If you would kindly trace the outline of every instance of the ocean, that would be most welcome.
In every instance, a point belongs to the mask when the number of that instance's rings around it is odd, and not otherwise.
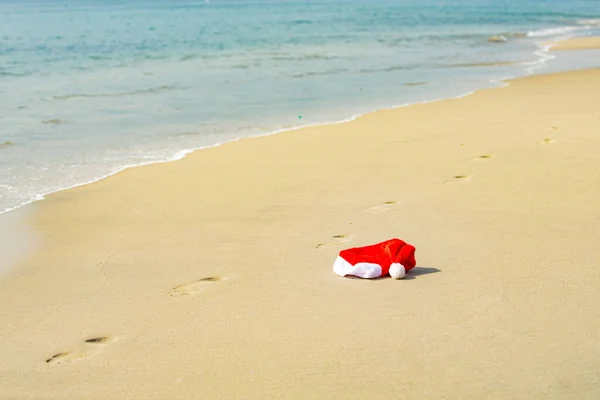
[[[548,53],[547,43],[555,39],[600,34],[600,1],[580,0],[343,0],[130,0],[116,1],[82,0],[0,0],[0,213],[14,209],[59,190],[91,182],[133,166],[178,159],[191,151],[247,137],[268,134],[306,125],[340,121],[374,110],[464,95],[475,90],[500,85],[502,79],[561,70],[598,66],[598,52]]]

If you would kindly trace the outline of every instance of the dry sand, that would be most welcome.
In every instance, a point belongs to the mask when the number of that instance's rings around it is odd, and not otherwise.
[[[0,281],[0,399],[140,399],[291,398],[600,399],[600,69],[521,79],[504,88],[486,90],[467,97],[370,114],[350,123],[309,128],[274,136],[250,139],[198,152],[181,161],[132,169],[94,184],[58,193],[29,207],[32,223],[44,240],[40,249]],[[397,236],[417,246],[418,268],[403,281],[340,278],[331,272],[332,263],[341,248],[372,243]]]
[[[551,50],[585,50],[600,49],[600,37],[596,36],[586,37],[573,38],[557,42],[551,44]]]

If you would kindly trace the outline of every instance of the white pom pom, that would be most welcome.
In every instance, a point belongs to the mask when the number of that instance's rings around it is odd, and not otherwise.
[[[407,274],[403,265],[398,263],[392,263],[390,267],[389,272],[390,276],[395,279],[400,279],[402,278]]]

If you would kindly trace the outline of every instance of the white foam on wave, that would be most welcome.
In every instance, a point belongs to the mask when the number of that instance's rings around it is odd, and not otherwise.
[[[550,51],[551,45],[540,45],[540,49],[537,50],[533,53],[538,57],[535,61],[521,63],[521,65],[525,66],[525,71],[530,75],[534,74],[537,71],[544,68],[548,65],[548,62],[556,58]]]
[[[183,159],[186,155],[198,150],[220,146],[226,142],[222,142],[191,149],[186,149],[175,152],[172,156],[162,159],[129,164],[113,168],[109,173],[103,174],[95,178],[90,179],[83,182],[58,188],[50,189],[37,194],[29,200],[13,206],[6,207],[4,210],[0,210],[0,215],[13,211],[32,203],[43,200],[49,195],[59,192],[94,183],[117,174],[128,169],[148,165],[162,163],[171,162]]]
[[[575,26],[565,26],[559,27],[545,28],[533,31],[529,31],[527,34],[527,37],[534,38],[539,38],[552,37],[575,33],[592,29],[592,26],[585,24],[587,25]]]

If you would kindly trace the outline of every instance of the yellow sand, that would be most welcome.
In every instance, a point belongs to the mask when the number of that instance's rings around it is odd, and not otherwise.
[[[182,161],[132,169],[97,183],[55,194],[31,207],[33,224],[44,240],[41,249],[0,281],[0,399],[161,399],[272,398],[409,399],[600,399],[600,73],[599,69],[522,79],[508,87],[483,91],[468,97],[370,114],[350,123],[318,127],[242,141],[199,152]],[[338,278],[330,269],[338,251],[344,247],[369,244],[396,236],[416,245],[420,269],[403,281]]]
[[[551,44],[551,50],[583,50],[600,49],[600,37],[596,36],[591,37],[585,37],[573,38],[557,42]]]

